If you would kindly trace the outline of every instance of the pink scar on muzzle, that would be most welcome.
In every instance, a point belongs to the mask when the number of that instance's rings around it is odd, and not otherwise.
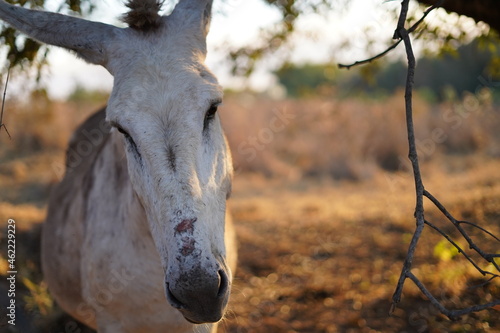
[[[181,234],[179,233],[183,233],[187,232],[191,234],[193,234],[194,228],[194,224],[197,220],[197,218],[192,218],[194,219],[186,219],[180,222],[175,228],[175,232]]]
[[[192,237],[194,230],[194,224],[197,220],[197,217],[192,219],[185,219],[180,222],[174,229],[176,234],[182,234],[186,235],[181,238],[182,246],[180,252],[183,256],[187,256],[192,254],[194,252],[195,248],[196,241]]]
[[[182,240],[183,243],[181,251],[180,251],[183,256],[187,256],[193,253],[195,249],[195,245],[196,241],[193,239],[189,237],[183,237]]]

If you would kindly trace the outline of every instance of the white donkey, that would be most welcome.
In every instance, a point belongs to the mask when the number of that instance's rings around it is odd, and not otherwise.
[[[226,213],[226,201],[231,192],[232,168],[230,153],[216,112],[222,97],[222,90],[213,74],[205,67],[206,41],[211,14],[212,0],[181,0],[169,16],[159,16],[161,0],[130,0],[127,4],[131,10],[123,17],[129,28],[121,28],[58,14],[25,9],[0,0],[0,18],[38,41],[62,47],[75,52],[86,61],[104,66],[114,77],[114,85],[107,108],[92,117],[75,132],[68,150],[66,175],[51,196],[48,214],[42,237],[42,261],[45,278],[51,292],[62,308],[80,321],[101,332],[214,332],[218,321],[222,318],[228,301],[232,277],[231,270],[236,265],[236,247],[232,225]]]

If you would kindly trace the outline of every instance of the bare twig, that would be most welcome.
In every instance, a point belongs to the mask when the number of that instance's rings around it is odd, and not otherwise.
[[[4,109],[6,97],[6,93],[9,79],[10,73],[10,67],[7,72],[6,82],[5,85],[3,94],[3,98],[2,103],[0,117],[0,131],[3,127],[9,138],[10,139],[12,139],[10,134],[7,128],[6,124],[3,123]]]
[[[500,276],[500,275],[481,269],[476,263],[456,242],[452,240],[450,236],[434,225],[428,221],[426,219],[425,224],[427,225],[438,232],[439,233],[458,250],[458,252],[462,254],[476,269],[480,273],[484,276],[489,275],[491,275],[493,279],[494,278],[499,278]]]
[[[469,313],[481,311],[495,306],[500,305],[500,300],[496,300],[485,304],[477,305],[470,307],[458,310],[449,310],[442,305],[426,288],[423,284],[413,273],[409,272],[407,277],[415,283],[415,284],[436,308],[438,308],[441,313],[445,315],[452,320]]]
[[[355,66],[364,64],[369,63],[380,58],[381,58],[387,54],[398,46],[402,40],[400,40],[393,44],[384,51],[370,58],[361,61],[357,61],[353,63],[348,65],[342,64],[338,64],[338,68],[343,68],[350,69],[350,68]]]
[[[469,225],[473,227],[478,229],[487,234],[493,238],[497,241],[500,242],[500,239],[496,236],[487,230],[474,223],[473,223],[466,221],[456,221],[459,223]],[[500,253],[499,255],[495,255],[498,257],[500,257]]]
[[[500,257],[498,254],[490,254],[486,253],[475,244],[472,239],[462,227],[461,225],[465,221],[457,221],[446,209],[434,196],[427,191],[424,191],[424,195],[442,212],[455,227],[459,231],[462,236],[467,242],[470,248],[474,250],[483,258],[490,263],[500,272],[500,266],[495,262],[494,258]],[[500,242],[500,240],[495,236],[493,236],[496,240]],[[466,224],[474,225],[468,222]],[[493,235],[489,232],[486,232],[490,235]]]
[[[480,226],[467,221],[458,221],[452,215],[433,195],[426,191],[422,180],[419,163],[413,121],[412,98],[416,62],[411,41],[409,36],[431,11],[440,6],[443,0],[437,1],[435,5],[426,10],[423,17],[408,30],[404,27],[408,12],[409,0],[402,0],[401,9],[397,27],[392,38],[400,39],[385,51],[374,57],[348,65],[339,65],[340,68],[349,68],[353,66],[372,61],[385,55],[403,40],[405,46],[408,64],[405,92],[405,110],[409,149],[408,156],[411,162],[415,184],[416,198],[414,217],[416,221],[416,225],[393,297],[391,313],[400,301],[406,279],[412,280],[421,291],[440,312],[452,319],[471,312],[480,311],[500,304],[500,299],[488,303],[458,310],[449,310],[428,291],[423,284],[411,271],[414,256],[419,240],[426,224],[435,230],[450,243],[484,276],[490,276],[487,282],[499,277],[500,275],[484,270],[445,232],[424,218],[424,203],[423,198],[427,197],[455,227],[468,244],[470,248],[491,264],[500,272],[498,264],[495,260],[500,254],[487,253],[474,243],[472,239],[463,228],[462,225],[469,225],[485,233],[500,242],[499,238]]]
[[[402,41],[401,37],[396,35],[396,30],[393,39],[400,39],[382,52],[374,56],[367,59],[361,61],[357,61],[353,63],[348,65],[344,64],[338,64],[338,68],[344,68],[349,69],[352,67],[363,64],[369,63],[380,58],[381,58],[397,47]],[[439,0],[434,5],[427,8],[421,18],[410,27],[407,31],[410,33],[414,32],[419,25],[423,22],[430,12],[439,7],[440,7],[444,0]],[[401,27],[404,27],[404,21],[402,21]],[[398,27],[400,26],[400,22],[398,22]],[[401,22],[401,15],[399,20]],[[404,17],[406,18],[406,13]]]
[[[401,3],[401,8],[399,17],[396,29],[395,30],[393,35],[393,39],[403,39],[406,43],[405,37],[402,33],[405,28],[404,28],[406,21],[407,15],[409,8],[409,1],[407,0],[403,0]],[[408,61],[410,61],[410,55],[408,52],[408,45],[409,44],[405,43],[406,49],[407,51]],[[411,51],[411,55],[413,55],[413,51]],[[404,32],[408,33],[408,30]],[[411,50],[411,46],[410,44],[410,48]]]
[[[394,309],[396,304],[400,302],[404,283],[410,272],[415,251],[422,232],[424,228],[424,214],[423,199],[424,187],[421,176],[420,171],[413,123],[412,100],[412,93],[414,81],[415,65],[416,61],[413,52],[408,32],[404,27],[398,27],[396,34],[401,37],[405,44],[408,62],[408,67],[405,92],[405,99],[406,119],[409,149],[409,158],[411,162],[414,176],[416,195],[416,206],[414,215],[416,219],[416,229],[412,238],[399,280],[393,298],[393,304],[391,308],[391,313]],[[408,4],[409,0],[404,0],[402,3],[401,15],[407,17],[404,12],[408,10]]]

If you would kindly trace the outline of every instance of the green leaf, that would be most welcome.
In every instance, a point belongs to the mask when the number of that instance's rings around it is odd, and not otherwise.
[[[447,240],[445,238],[435,245],[433,253],[434,256],[442,261],[447,262],[454,258],[455,256],[459,254],[459,252],[457,248]]]

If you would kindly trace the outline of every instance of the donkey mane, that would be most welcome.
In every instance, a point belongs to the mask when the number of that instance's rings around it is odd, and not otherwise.
[[[125,4],[131,10],[122,16],[122,21],[128,24],[131,28],[142,31],[148,31],[153,30],[159,27],[161,23],[161,16],[159,13],[163,4],[164,0],[130,0]]]

